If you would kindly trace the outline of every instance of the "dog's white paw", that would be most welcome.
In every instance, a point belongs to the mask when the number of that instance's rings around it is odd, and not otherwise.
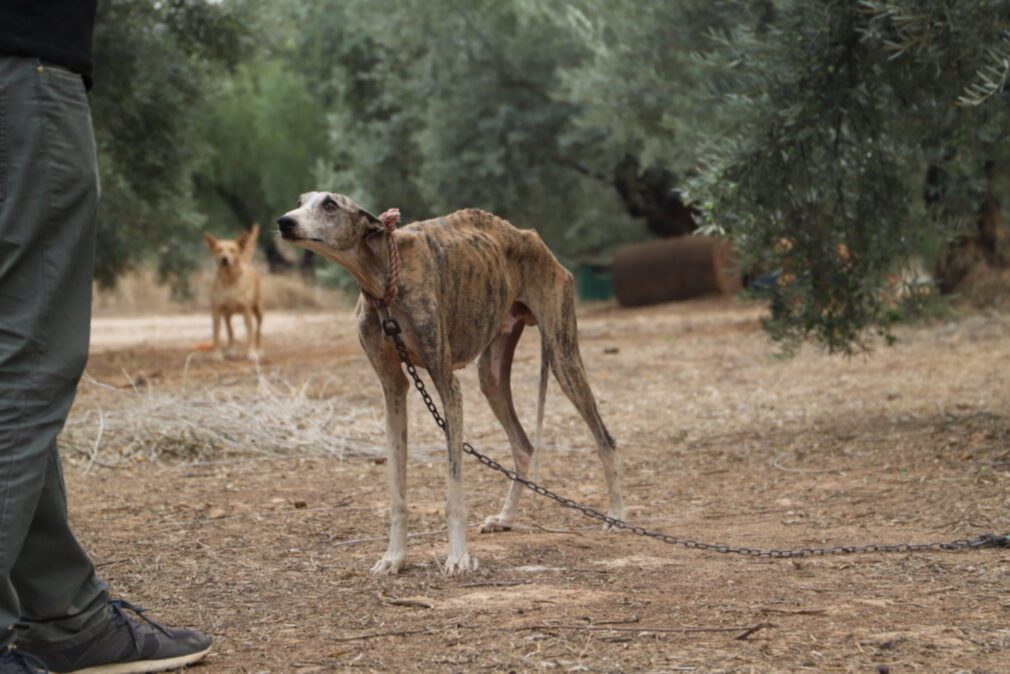
[[[405,555],[395,555],[387,552],[384,557],[374,564],[370,572],[372,576],[378,576],[397,575],[402,568],[405,560]]]
[[[480,533],[493,533],[507,531],[511,531],[511,522],[499,515],[486,517],[480,529]]]
[[[261,353],[256,350],[250,350],[246,355],[246,360],[254,361],[258,362],[261,357]]]
[[[465,552],[458,556],[450,556],[446,561],[443,567],[443,574],[446,576],[453,576],[462,575],[477,570],[478,566],[478,562],[475,558],[471,558],[469,553]]]

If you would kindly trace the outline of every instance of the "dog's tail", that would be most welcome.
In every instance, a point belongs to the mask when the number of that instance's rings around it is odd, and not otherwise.
[[[541,336],[541,366],[537,404],[537,413],[536,426],[529,474],[531,480],[537,481],[539,476],[539,468],[540,454],[542,447],[542,437],[545,403],[548,383],[549,367],[548,349],[546,340]]]

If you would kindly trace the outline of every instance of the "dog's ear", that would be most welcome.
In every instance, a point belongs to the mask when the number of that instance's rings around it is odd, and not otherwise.
[[[385,231],[385,227],[381,220],[376,216],[364,209],[359,207],[358,210],[359,215],[366,225],[366,236],[378,233],[381,233]]]
[[[204,232],[203,235],[203,239],[208,248],[212,252],[214,252],[217,243],[217,239],[208,233]]]
[[[239,236],[236,240],[242,252],[243,260],[251,261],[255,252],[259,233],[259,227],[258,223],[254,223],[250,229]]]

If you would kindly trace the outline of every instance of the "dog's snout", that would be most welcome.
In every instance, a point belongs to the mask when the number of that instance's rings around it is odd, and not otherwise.
[[[281,217],[276,221],[282,234],[286,236],[294,232],[297,224],[293,217],[286,215]]]

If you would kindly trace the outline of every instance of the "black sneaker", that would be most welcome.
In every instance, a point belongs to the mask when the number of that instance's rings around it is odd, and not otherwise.
[[[47,674],[48,671],[43,663],[33,656],[17,649],[12,647],[6,647],[0,653],[0,674]]]
[[[111,600],[109,606],[112,614],[108,626],[88,642],[56,652],[44,652],[33,648],[32,654],[40,660],[55,674],[140,674],[177,669],[202,659],[210,650],[212,638],[197,631],[167,628],[144,616],[144,610],[122,600]],[[123,610],[129,610],[136,614],[137,618],[126,615]]]

